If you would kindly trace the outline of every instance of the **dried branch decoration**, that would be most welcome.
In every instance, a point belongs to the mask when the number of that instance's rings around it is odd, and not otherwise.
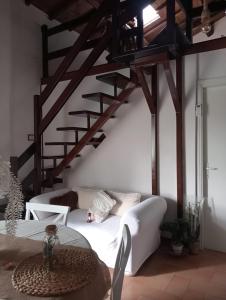
[[[8,234],[11,235],[15,235],[17,223],[17,219],[21,219],[23,210],[24,208],[24,199],[21,185],[17,177],[13,175],[10,171],[10,163],[5,161],[0,156],[0,198],[7,197],[8,199],[8,204],[5,213],[6,229]]]

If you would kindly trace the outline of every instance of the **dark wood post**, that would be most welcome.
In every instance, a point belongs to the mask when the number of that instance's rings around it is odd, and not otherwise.
[[[151,116],[151,127],[152,147],[152,194],[157,195],[159,195],[159,178],[158,151],[158,133],[159,135],[158,126],[158,103],[157,98],[158,100],[158,82],[157,65],[153,65],[155,66],[152,66],[152,79],[151,83],[152,89],[152,96],[154,104],[155,110],[154,114],[152,111]]]
[[[49,76],[48,65],[48,27],[45,25],[44,24],[41,28],[42,32],[42,59],[43,77],[45,78]]]
[[[173,34],[175,30],[175,0],[170,0],[168,1],[167,2],[167,26],[168,34]]]
[[[120,51],[120,35],[119,20],[120,4],[120,0],[114,0],[116,1],[112,1],[112,42],[111,53],[113,57],[118,55]]]
[[[192,0],[187,0],[186,3],[186,8],[185,6],[186,12],[186,35],[190,42],[192,43],[193,38],[192,29],[192,18],[191,14],[193,5],[192,4]]]
[[[137,20],[138,31],[137,40],[137,45],[138,49],[142,49],[143,47],[143,39],[144,41],[143,32],[143,11],[141,8],[139,11],[138,9]]]
[[[178,95],[179,106],[179,110],[176,111],[176,146],[177,166],[177,213],[178,217],[183,217],[184,195],[184,150],[183,127],[183,74],[183,60],[181,56],[176,58],[176,84]]]
[[[39,101],[40,97],[39,95],[35,95],[34,98],[34,130],[35,146],[34,165],[35,172],[34,189],[35,194],[40,194],[41,192],[41,183],[42,179],[41,166],[42,146],[42,136],[39,132],[39,127],[41,122],[42,116],[42,108]]]

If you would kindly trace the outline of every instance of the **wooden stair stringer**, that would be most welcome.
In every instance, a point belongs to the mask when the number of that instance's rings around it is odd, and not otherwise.
[[[94,136],[103,126],[111,117],[115,112],[127,99],[130,95],[138,86],[134,83],[130,82],[124,90],[123,89],[117,98],[116,96],[116,101],[115,101],[110,105],[99,119],[93,124],[88,132],[83,136],[79,142],[67,155],[52,172],[52,176],[55,177],[59,175],[64,169],[80,152]]]
[[[42,134],[58,113],[62,108],[72,94],[87,74],[101,54],[102,54],[111,38],[111,34],[109,28],[98,44],[95,48],[94,48],[80,68],[80,72],[76,74],[74,78],[72,78],[70,82],[64,90],[50,109],[44,118],[42,119],[39,130],[39,134]]]

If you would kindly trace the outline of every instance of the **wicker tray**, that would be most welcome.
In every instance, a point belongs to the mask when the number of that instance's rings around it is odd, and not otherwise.
[[[13,274],[12,279],[13,286],[20,292],[35,296],[57,296],[74,291],[92,282],[95,275],[98,261],[95,252],[89,249],[71,247],[66,249],[59,249],[55,251],[56,258],[50,271],[49,272],[41,253],[27,258],[18,265]]]

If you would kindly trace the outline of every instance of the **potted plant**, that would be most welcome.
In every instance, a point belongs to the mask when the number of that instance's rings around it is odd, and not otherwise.
[[[179,256],[183,253],[183,249],[186,244],[187,246],[189,234],[189,225],[186,219],[180,218],[179,218],[172,222],[166,222],[161,225],[161,230],[165,232],[169,232],[171,236],[171,242],[172,240],[171,246],[172,244],[173,253],[178,256]]]
[[[189,249],[192,255],[193,254],[198,254],[199,250],[200,227],[200,206],[201,206],[200,202],[197,201],[193,204],[189,202],[186,208],[186,213],[189,226]]]

